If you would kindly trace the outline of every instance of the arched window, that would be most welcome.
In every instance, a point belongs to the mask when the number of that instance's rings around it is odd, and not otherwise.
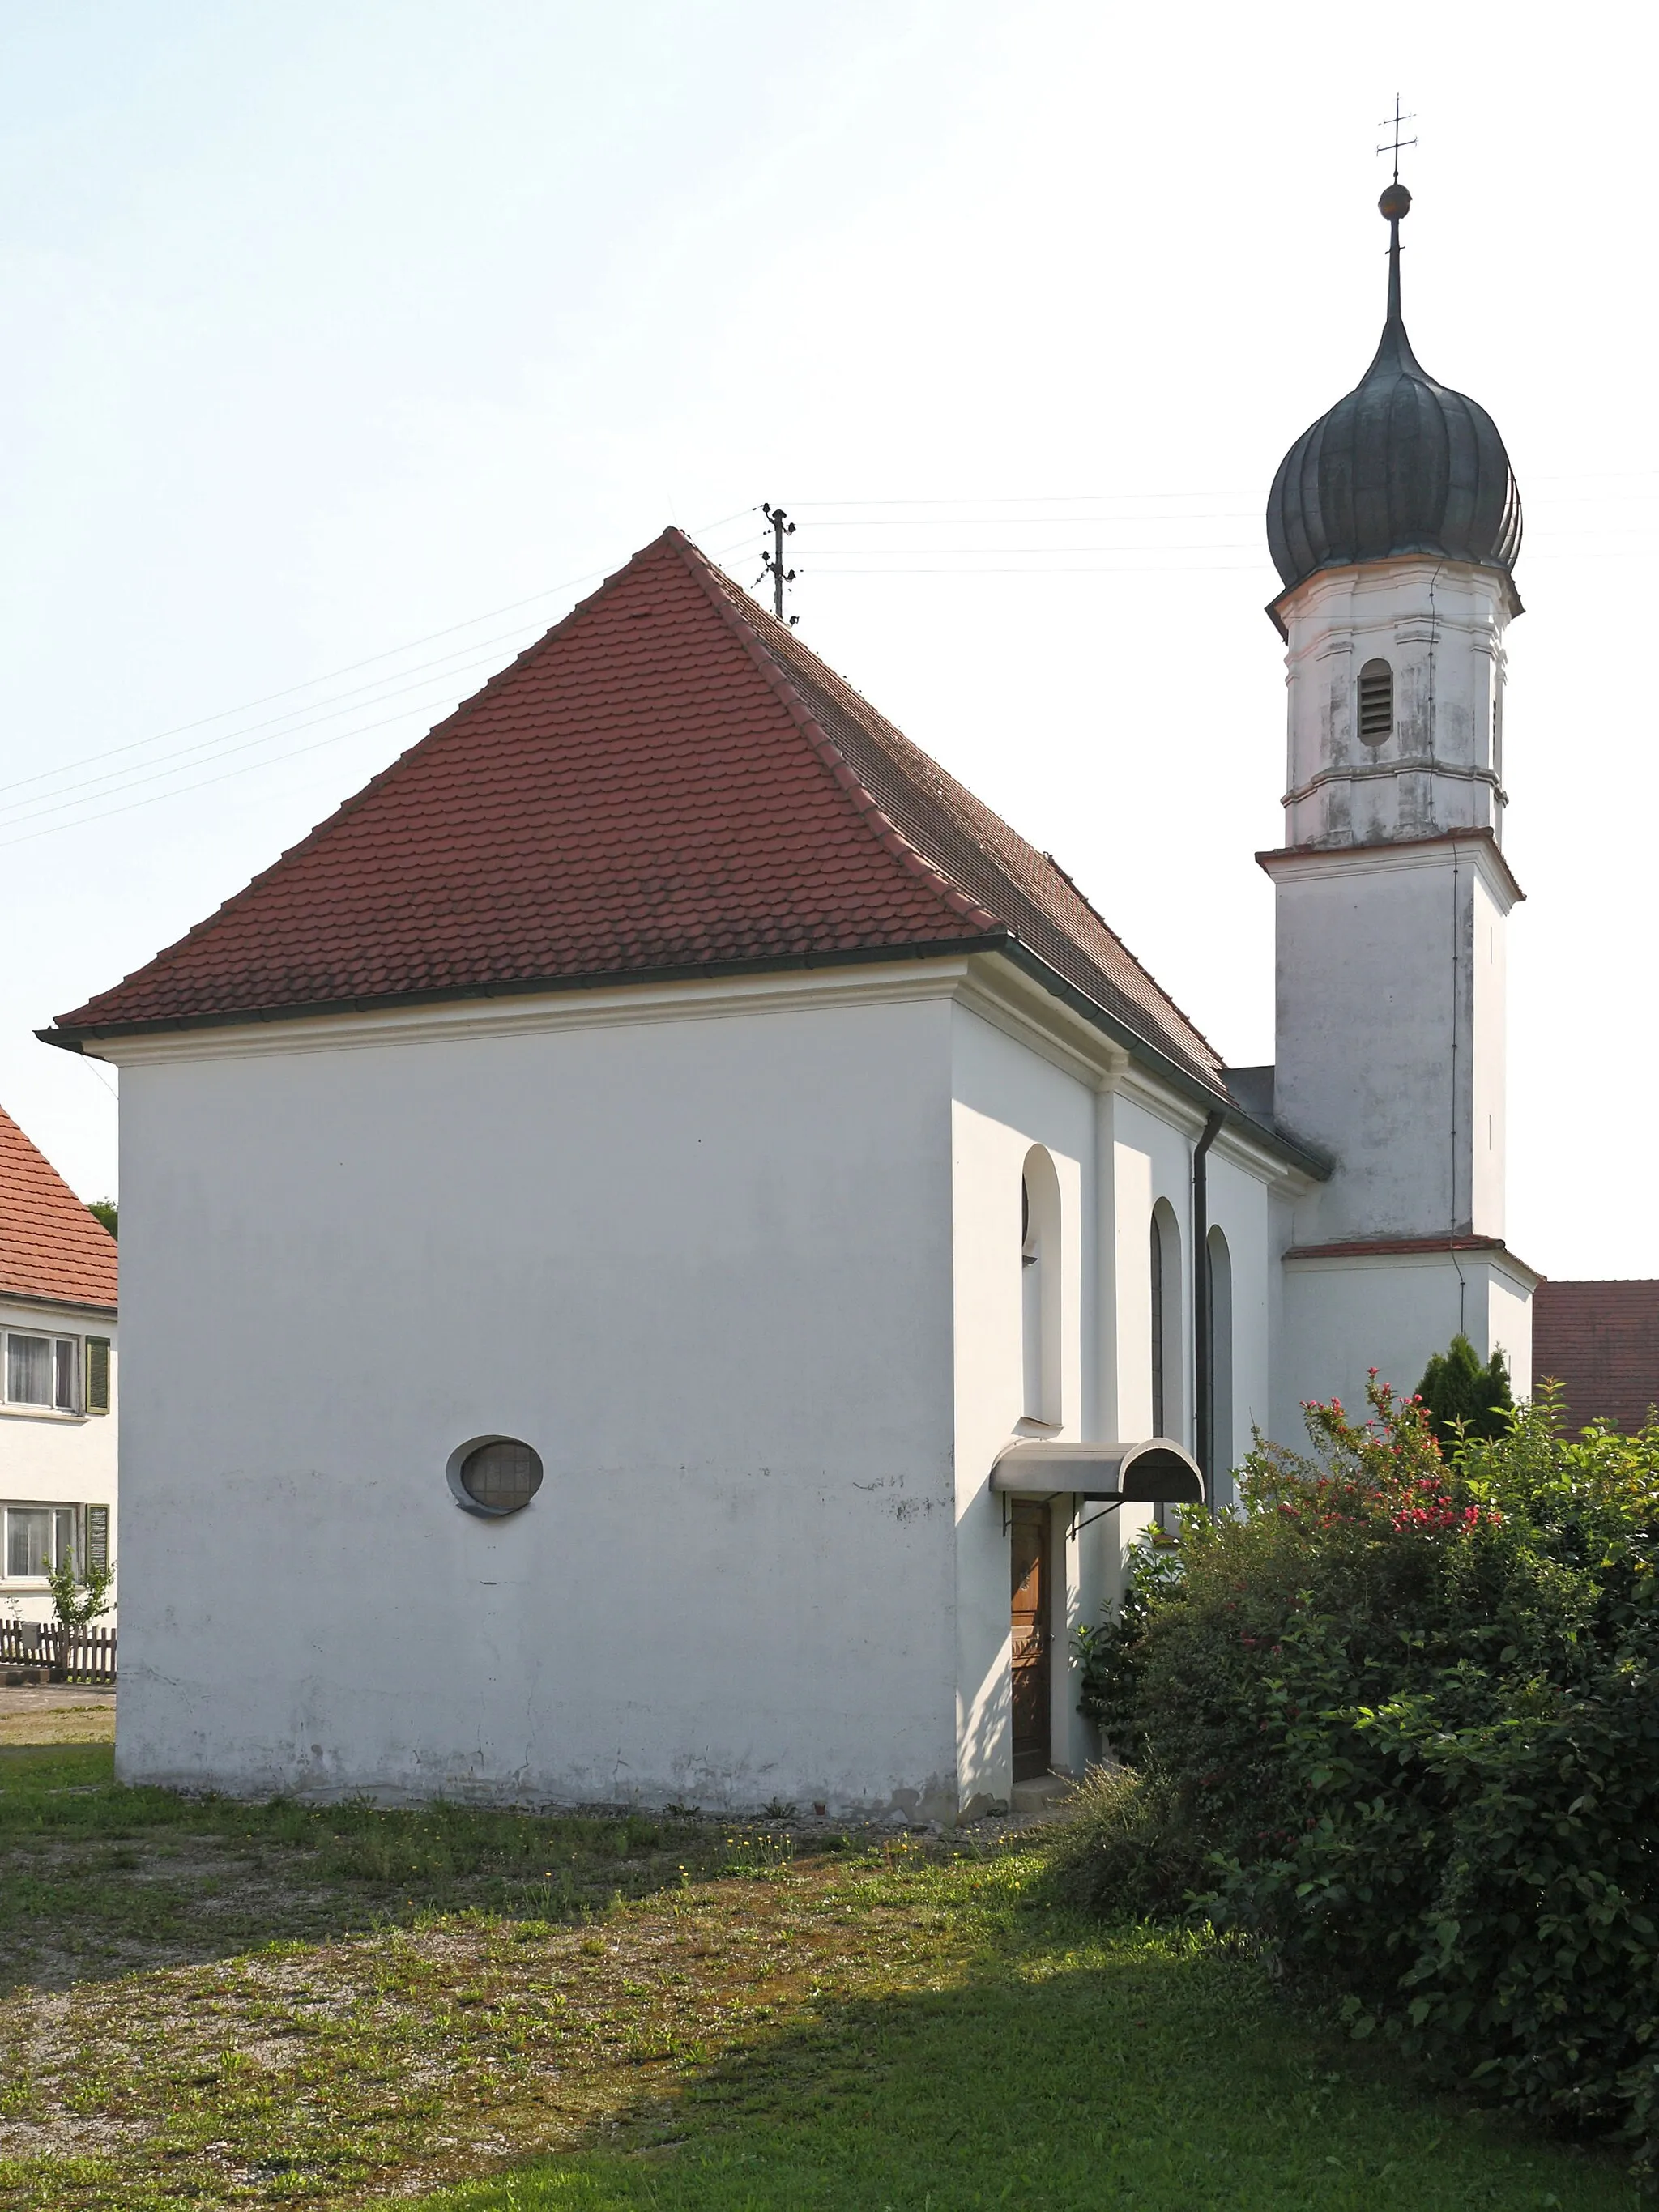
[[[1231,1256],[1225,1236],[1218,1226],[1210,1228],[1207,1241],[1210,1291],[1210,1391],[1212,1500],[1215,1510],[1224,1510],[1234,1503],[1233,1308]]]
[[[1152,1434],[1181,1441],[1183,1414],[1182,1381],[1182,1326],[1180,1232],[1172,1207],[1161,1199],[1153,1209],[1149,1231],[1152,1391]]]
[[[1362,743],[1374,749],[1381,747],[1395,732],[1394,674],[1389,662],[1376,658],[1363,665],[1358,678],[1358,733]]]
[[[1152,1432],[1155,1437],[1165,1435],[1164,1292],[1164,1265],[1163,1238],[1156,1212],[1150,1222],[1150,1273],[1152,1398]]]
[[[1032,1147],[1026,1158],[1022,1174],[1021,1312],[1022,1342],[1022,1417],[1052,1427],[1061,1425],[1060,1279],[1060,1212],[1058,1181],[1051,1158],[1042,1147]]]

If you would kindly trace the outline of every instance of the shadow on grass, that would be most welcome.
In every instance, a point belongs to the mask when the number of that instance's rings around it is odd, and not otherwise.
[[[59,1987],[141,1969],[208,1963],[281,1939],[315,1942],[436,1913],[474,1910],[541,1922],[578,1919],[622,1898],[646,1897],[693,1874],[717,1871],[728,1853],[724,1832],[711,1823],[655,1816],[544,1816],[445,1804],[393,1812],[358,1802],[318,1807],[281,1798],[260,1804],[115,1784],[109,1747],[0,1747],[0,1990]]]
[[[1256,1962],[1243,1954],[1174,1931],[1094,1929],[1055,1919],[1046,1932],[976,1967],[962,1985],[827,2007],[812,2022],[714,2063],[672,2098],[564,2155],[420,2201],[422,2212],[965,2212],[1010,2203],[1063,2212],[1121,2207],[1158,2212],[1469,2212],[1469,2208],[1624,2212],[1639,2201],[1617,2162],[1525,2133],[1496,2115],[1426,2097],[1376,2059],[1286,2014]]]

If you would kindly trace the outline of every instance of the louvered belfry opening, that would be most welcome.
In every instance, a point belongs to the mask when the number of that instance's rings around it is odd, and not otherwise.
[[[1394,677],[1390,664],[1379,659],[1365,663],[1360,672],[1358,686],[1358,721],[1360,741],[1371,747],[1380,747],[1394,732]]]

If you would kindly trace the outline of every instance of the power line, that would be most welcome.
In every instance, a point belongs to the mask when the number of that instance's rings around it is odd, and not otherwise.
[[[896,559],[916,556],[936,556],[989,553],[1003,557],[1028,553],[1053,555],[1075,552],[1080,555],[1224,551],[1251,550],[1258,541],[1202,541],[1188,544],[1169,544],[1069,546],[1065,544],[1024,546],[1003,544],[986,547],[934,545],[913,546],[829,547],[817,549],[812,556],[814,564],[824,559],[878,556]],[[1267,557],[1265,543],[1261,548],[1264,558]]]
[[[932,575],[953,576],[1046,576],[1157,574],[1214,574],[1262,573],[1272,569],[1265,556],[1260,562],[1232,563],[1196,570],[1188,563],[1163,567],[1139,562],[1122,567],[1036,567],[971,568],[904,567],[825,569],[809,572],[820,580],[834,577]]]
[[[358,736],[363,736],[405,719],[401,713],[351,731],[336,732],[268,761],[249,763],[168,792],[159,793],[46,829],[28,831],[20,837],[0,839],[0,850],[64,833],[219,783]]]
[[[1202,489],[1183,490],[1178,488],[1112,493],[1033,495],[954,495],[949,497],[847,499],[830,501],[797,500],[796,512],[848,507],[925,507],[945,505],[1007,506],[1012,505],[1074,505],[1113,503],[1154,498],[1216,498],[1261,501],[1267,496],[1266,489],[1220,491],[1208,486]]]
[[[597,568],[511,602],[219,713],[0,786],[0,797],[48,785],[9,812],[0,829],[40,822],[58,812],[76,817],[0,840],[0,849],[84,826],[373,733],[453,698],[448,682],[490,664],[498,647],[521,639],[522,624],[487,639],[469,641],[413,667],[392,668],[367,682],[296,704],[259,723],[231,729],[163,756],[64,783],[76,770],[135,755],[167,740],[310,691],[604,576]],[[1265,546],[1251,562],[1165,561],[1148,556],[1221,554],[1258,550],[1254,538],[1138,544],[835,545],[822,547],[812,566],[819,576],[1065,577],[1069,576],[1262,574],[1268,569]],[[819,521],[821,529],[1079,526],[1106,520],[1097,516],[921,516],[914,510],[970,504],[1030,507],[1042,500],[1007,498],[800,503],[805,510],[878,507],[909,512]],[[236,754],[276,746],[326,721],[405,698],[411,702],[398,712],[206,776],[192,773]],[[1545,546],[1528,549],[1528,562],[1569,562],[1595,556],[1552,549],[1574,540],[1644,534],[1591,530],[1553,533]],[[794,572],[772,568],[795,525],[781,511],[763,504],[775,544],[763,573],[774,574],[775,605]],[[717,562],[751,542],[747,532],[723,548],[708,542],[757,510],[750,507],[734,511],[693,533]],[[1158,497],[1243,496],[1211,492],[1053,495],[1048,505],[1094,504]],[[1189,523],[1212,517],[1190,514],[1123,516],[1138,528],[1164,520]],[[148,782],[191,778],[136,800],[125,796]],[[1601,479],[1578,473],[1534,481],[1582,484]],[[1659,473],[1605,471],[1606,478],[1628,487],[1633,477]],[[1563,495],[1561,503],[1593,503],[1595,494]],[[1023,565],[968,566],[988,560]],[[412,698],[442,683],[427,699]]]
[[[1155,498],[1234,500],[1261,502],[1269,495],[1267,486],[1222,489],[1212,485],[1200,488],[1165,487],[1139,490],[1064,494],[975,495],[958,492],[947,497],[928,496],[901,498],[886,495],[866,499],[796,500],[795,513],[853,507],[878,508],[950,505],[1001,506],[1030,504],[1066,505],[1110,503]],[[1659,477],[1659,468],[1596,471],[1578,471],[1528,476],[1528,483],[1614,482],[1625,484],[1645,477]]]
[[[1057,565],[983,568],[921,567],[911,563],[885,567],[812,568],[806,572],[817,580],[847,577],[934,575],[964,578],[975,576],[1027,576],[1182,574],[1194,576],[1255,574],[1271,576],[1273,568],[1264,550],[1259,561],[1197,566],[1188,562],[1164,564],[1140,560],[1114,565],[1060,566]],[[1527,565],[1597,559],[1596,551],[1557,552],[1542,550],[1528,553]],[[1001,555],[1006,549],[986,549]],[[939,558],[939,550],[934,550],[931,557]]]
[[[22,808],[0,810],[10,818],[0,826],[10,826],[11,823],[34,820],[118,795],[147,783],[189,772],[179,763],[181,757],[171,757],[170,762],[130,774],[123,770],[111,775],[88,780],[68,794],[44,793],[26,803]],[[436,679],[432,677],[354,706],[341,706],[310,715],[287,730],[268,731],[265,734],[230,733],[242,742],[218,741],[214,748],[214,758],[222,758],[297,734],[300,730],[313,728],[336,716],[382,705],[413,692],[429,690]],[[496,656],[493,653],[447,672],[448,678],[470,673],[473,668],[494,665]],[[428,708],[452,696],[447,679],[442,689],[423,705]],[[412,704],[399,714],[369,726],[372,729],[420,710]],[[249,766],[272,764],[289,754],[274,756],[271,763],[254,763]],[[99,784],[112,784],[114,787],[99,791],[92,787]],[[118,773],[126,779],[114,783],[113,775]],[[198,767],[207,764],[200,760],[190,764]],[[193,788],[197,786],[180,786],[180,790]]]
[[[428,675],[425,683],[409,684],[403,691],[380,690],[380,685],[405,674],[419,674],[420,671],[393,671],[373,684],[353,688],[353,691],[314,702],[270,719],[270,724],[254,726],[268,732],[263,736],[236,729],[200,745],[184,748],[170,757],[171,765],[157,766],[149,772],[128,775],[124,769],[87,779],[76,795],[64,797],[61,793],[43,793],[13,813],[11,824],[0,822],[0,828],[40,820],[54,812],[71,811],[77,807],[92,807],[96,810],[79,814],[76,820],[26,832],[22,836],[0,840],[0,849],[93,823],[133,809],[188,793],[265,767],[272,767],[332,744],[371,733],[404,720],[409,714],[428,712],[441,702],[453,697],[446,684],[444,689],[422,703],[412,703],[399,713],[305,744],[293,747],[216,775],[198,776],[190,782],[176,784],[171,790],[153,793],[145,799],[114,806],[99,806],[98,800],[121,796],[146,782],[189,772],[183,764],[190,755],[208,752],[214,758],[222,759],[232,753],[272,743],[332,719],[336,715],[382,704],[410,692],[425,690],[436,678]],[[467,653],[475,657],[446,671],[447,678],[468,674],[471,669],[491,665],[495,659],[494,647],[520,635],[517,629],[492,640],[476,641],[425,665],[427,669],[434,671]],[[168,734],[177,734],[241,710],[234,709],[221,716],[204,718],[203,721],[180,726],[179,730],[88,757],[93,763],[131,751]],[[409,645],[356,662],[337,672],[344,674],[410,649],[423,641],[416,640]],[[531,597],[534,599],[606,574],[605,570],[594,570]],[[3,788],[22,789],[26,785],[69,773],[71,767],[88,763],[71,763]],[[731,522],[755,511],[750,507],[724,517],[699,533],[709,537]],[[434,640],[473,625],[461,623],[429,635]],[[266,701],[292,695],[310,686],[297,685],[266,696]],[[100,784],[110,784],[116,775],[126,775],[126,780],[100,792],[90,787]],[[365,699],[356,695],[378,690],[379,696]],[[189,764],[198,768],[210,763],[198,758]],[[340,696],[356,704],[338,705]],[[515,606],[531,604],[529,599],[511,604]],[[284,723],[290,725],[286,729],[274,726]],[[134,763],[135,768],[142,770],[144,763]],[[474,622],[487,619],[488,616],[479,616]],[[495,611],[511,611],[511,607]]]
[[[213,724],[304,691],[469,629],[586,582],[603,579],[610,571],[601,566],[545,587],[517,599],[309,678],[189,722],[81,758],[3,788],[21,788],[22,784],[124,754]],[[701,528],[696,534],[700,538],[752,512],[752,507],[740,509]]]
[[[432,672],[441,670],[451,675],[463,675],[495,660],[498,647],[521,635],[518,629],[408,670],[391,672],[387,677],[305,707],[294,708],[264,722],[243,727],[161,757],[162,762],[184,763],[192,756],[217,750],[241,750],[232,741],[269,742],[293,732],[281,726],[311,726],[316,722],[401,696],[436,679]],[[0,787],[0,811],[10,811],[5,806],[6,794],[69,775],[82,763],[75,763]],[[86,791],[149,767],[152,764],[135,762],[131,768],[106,769],[69,788]],[[400,690],[386,690],[401,675],[417,678]],[[140,744],[159,742],[152,738],[118,750],[136,750]],[[57,799],[61,793],[38,793],[40,799]],[[174,771],[157,766],[152,773],[163,774]],[[91,757],[92,761],[115,757],[108,754]],[[362,693],[379,694],[364,699]]]
[[[902,546],[885,545],[820,547],[812,554],[812,573],[831,573],[819,566],[823,562],[870,558],[899,561],[918,556],[939,559],[988,555],[1003,559],[1019,556],[1114,555],[1126,556],[1259,551],[1263,562],[1271,558],[1264,539],[1106,544],[949,545],[945,544]],[[1591,530],[1549,532],[1547,546],[1589,538],[1600,546],[1616,538],[1647,537],[1645,529],[1608,531]],[[1536,557],[1541,548],[1528,548],[1528,558]]]

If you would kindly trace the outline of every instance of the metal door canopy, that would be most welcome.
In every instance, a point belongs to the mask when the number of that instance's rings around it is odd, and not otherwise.
[[[1063,1443],[1027,1438],[1005,1447],[994,1463],[989,1483],[993,1492],[1033,1497],[1068,1493],[1079,1499],[1140,1503],[1201,1504],[1206,1501],[1203,1479],[1197,1463],[1178,1443],[1162,1437],[1137,1442]]]

